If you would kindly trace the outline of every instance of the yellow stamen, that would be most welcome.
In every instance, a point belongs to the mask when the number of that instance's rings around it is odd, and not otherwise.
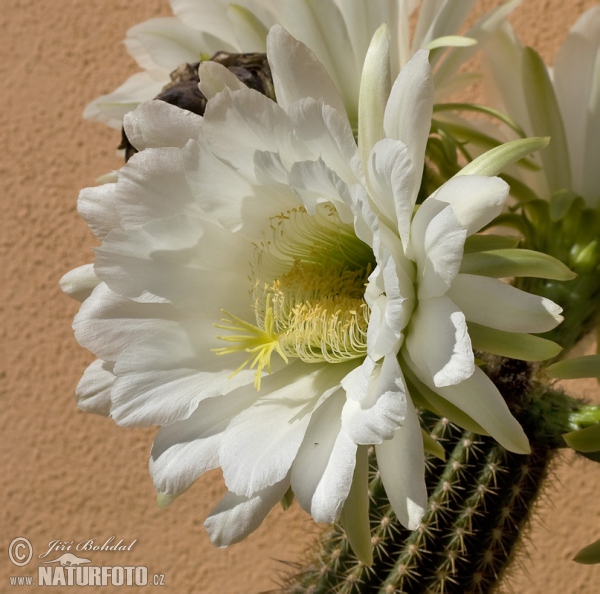
[[[273,239],[257,246],[256,269],[252,271],[253,307],[258,324],[254,325],[223,310],[227,317],[215,326],[233,334],[217,337],[231,345],[212,350],[219,356],[244,351],[250,355],[229,377],[232,377],[247,366],[256,370],[254,386],[259,391],[263,369],[271,373],[271,356],[276,351],[287,364],[289,358],[298,358],[307,363],[327,362],[338,363],[365,356],[369,309],[364,299],[365,285],[374,261],[372,250],[357,238],[352,227],[341,222],[334,208],[329,205],[319,205],[315,214],[310,215],[303,209],[296,209],[272,218]]]

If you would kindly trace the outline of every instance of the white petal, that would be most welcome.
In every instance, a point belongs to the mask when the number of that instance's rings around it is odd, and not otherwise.
[[[228,492],[213,510],[204,523],[205,527],[214,546],[222,548],[241,541],[258,528],[274,505],[282,499],[289,487],[289,477],[280,482],[261,491],[248,498],[243,496]]]
[[[286,28],[314,52],[329,74],[344,101],[351,120],[356,121],[360,75],[365,55],[355,56],[352,40],[349,36],[345,22],[338,2],[315,0],[283,0],[286,10]],[[311,71],[310,75],[314,80],[318,75]],[[304,77],[302,73],[291,70],[300,77]]]
[[[184,149],[186,176],[196,201],[203,212],[217,220],[226,228],[256,239],[265,228],[265,221],[280,213],[301,205],[298,199],[291,190],[278,186],[275,190],[267,184],[269,177],[275,178],[272,166],[276,153],[269,151],[254,151],[248,167],[253,166],[252,176],[260,180],[260,184],[252,184],[233,166],[215,156],[205,142],[192,142]],[[264,155],[271,155],[268,166]],[[271,184],[275,183],[277,179],[272,179]]]
[[[292,467],[291,484],[296,498],[303,509],[309,513],[318,522],[332,523],[337,520],[350,489],[356,460],[356,445],[341,428],[341,414],[345,399],[343,391],[338,391],[323,402],[314,413]]]
[[[207,99],[211,99],[226,88],[232,91],[245,89],[245,85],[226,67],[216,62],[208,61],[202,61],[199,67],[199,75],[200,81],[199,85],[200,91],[204,94]]]
[[[116,209],[116,183],[107,183],[100,186],[85,188],[80,191],[77,206],[79,214],[82,216],[92,231],[99,239],[103,239],[111,230],[120,226],[120,221]]]
[[[510,189],[505,181],[497,177],[473,176],[469,175],[455,177],[446,182],[435,194],[435,199],[450,204],[459,221],[468,230],[468,235],[472,235],[490,222],[501,213]]]
[[[366,170],[370,153],[376,144],[385,137],[383,126],[385,109],[391,89],[390,54],[390,35],[388,25],[384,24],[375,32],[366,55],[361,77],[359,103],[358,136],[358,143],[363,166]]]
[[[297,102],[288,109],[288,113],[294,125],[298,136],[311,153],[311,158],[319,157],[346,183],[350,185],[359,181],[363,175],[362,169],[356,143],[347,117],[324,103],[310,99],[305,99]]]
[[[414,363],[422,370],[422,374],[429,374],[430,380],[437,387],[459,384],[474,373],[475,367],[473,351],[464,315],[447,296],[421,300],[412,318],[405,344]]]
[[[185,177],[184,154],[179,148],[148,148],[133,156],[118,174],[115,208],[119,216],[120,224],[123,228],[141,225],[157,219],[169,218],[179,214],[199,214],[199,210]]]
[[[112,93],[99,97],[86,106],[83,115],[86,119],[101,121],[112,127],[120,130],[122,125],[124,116],[135,108],[141,103],[152,99],[160,93],[165,85],[169,82],[169,71],[158,68],[154,68],[148,72],[140,72],[132,76]]]
[[[280,26],[276,25],[270,31],[267,40],[267,52],[273,76],[273,80],[278,103],[286,110],[296,101],[307,98],[322,100],[341,114],[346,114],[344,105],[337,89],[326,70],[310,49],[294,38]]]
[[[116,292],[131,299],[139,300],[148,295],[154,296],[156,301],[172,303],[181,310],[202,317],[208,317],[215,321],[221,318],[221,310],[225,309],[233,313],[248,310],[247,275],[252,246],[241,236],[230,233],[218,225],[207,220],[195,219],[181,215],[170,219],[158,220],[145,225],[125,230],[115,229],[106,237],[101,247],[96,250],[95,270],[98,277]]]
[[[590,206],[594,207],[600,203],[600,174],[598,166],[597,154],[600,149],[598,137],[600,136],[600,90],[599,86],[600,58],[600,6],[595,6],[583,14],[573,27],[557,54],[554,66],[554,85],[565,127],[568,143],[575,190],[581,192]]]
[[[61,290],[75,300],[82,302],[89,297],[94,289],[100,282],[94,271],[93,264],[87,264],[74,269],[68,272],[60,279],[59,283]]]
[[[123,124],[127,138],[134,147],[140,151],[147,148],[172,147],[183,148],[190,139],[196,139],[199,133],[202,120],[200,116],[160,100],[153,100],[144,103],[125,116]]]
[[[228,17],[226,4],[218,1],[210,0],[205,0],[200,2],[197,0],[169,0],[173,12],[179,19],[183,23],[193,30],[204,31],[220,37],[225,42],[232,44],[236,43],[232,25]]]
[[[447,291],[460,269],[467,232],[451,208],[436,199],[430,198],[423,203],[415,215],[411,229],[411,244],[412,252],[417,263],[417,279],[419,299],[427,299],[444,295]]]
[[[258,396],[257,392],[241,394],[236,392],[223,396],[219,396],[202,401],[189,418],[160,428],[153,443],[150,460],[150,471],[157,493],[177,496],[190,487],[195,480],[207,471],[219,466],[218,454],[223,433],[233,418],[247,407],[251,406]]]
[[[406,415],[406,407],[407,391],[402,374],[395,355],[389,355],[371,371],[372,367],[369,363],[364,364],[365,374],[369,379],[368,393],[366,397],[358,398],[351,395],[354,388],[349,381],[343,383],[345,389],[350,393],[342,413],[342,427],[356,444],[366,445],[380,443],[384,440],[392,438],[396,429],[400,426]]]
[[[392,88],[384,119],[384,128],[386,137],[402,141],[408,148],[410,160],[414,168],[415,175],[411,189],[411,206],[415,203],[420,185],[424,162],[425,149],[431,125],[433,106],[434,91],[430,66],[428,60],[429,53],[425,50],[419,50],[402,69]]]
[[[246,357],[246,353],[217,356],[211,349],[223,345],[213,336],[216,332],[210,321],[204,322],[187,320],[180,325],[134,343],[122,352],[115,366],[114,372],[117,376],[112,392],[113,406],[110,414],[118,424],[132,426],[166,425],[189,417],[202,400],[229,393],[240,386],[253,385],[255,372],[245,369],[228,379]]]
[[[420,425],[411,399],[407,397],[406,408],[406,417],[401,427],[397,429],[392,439],[384,441],[375,446],[378,466],[380,471],[381,479],[392,508],[401,524],[410,530],[416,530],[419,525],[427,504],[427,492],[425,482],[425,459]]]
[[[466,413],[502,445],[509,450],[516,453],[525,454],[531,453],[527,437],[518,421],[512,416],[504,399],[496,387],[483,371],[476,367],[472,377],[457,385],[435,388],[437,393]],[[427,379],[419,373],[418,369],[414,368],[415,372],[425,384]]]
[[[370,193],[373,201],[387,219],[398,229],[405,251],[408,245],[410,230],[410,223],[413,213],[412,190],[415,180],[415,170],[410,159],[407,147],[400,141],[385,138],[376,144],[369,158],[368,166]]]
[[[301,161],[293,164],[289,176],[289,185],[296,191],[308,213],[314,213],[318,204],[326,201],[335,205],[342,220],[347,221],[352,215],[347,206],[350,200],[348,186],[339,178],[337,174],[328,167],[321,158],[315,161]]]
[[[291,121],[281,106],[256,91],[247,88],[237,91],[230,91],[227,87],[207,104],[203,124],[203,132],[216,156],[230,163],[249,179],[253,179],[253,155],[256,150],[280,153],[284,162],[293,162],[299,158],[305,158],[298,145]]]
[[[107,362],[97,359],[85,371],[76,388],[77,405],[79,409],[85,412],[102,415],[103,416],[109,416],[111,405],[111,390],[115,377],[113,373],[113,363]]]
[[[548,299],[527,293],[496,279],[464,274],[459,274],[454,280],[447,295],[464,313],[467,320],[486,326],[510,332],[539,333],[549,331],[558,325],[563,319],[561,315],[562,308]]]
[[[231,3],[228,7],[228,16],[233,25],[236,38],[239,45],[246,52],[251,52],[266,53],[266,38],[268,33],[268,29],[253,12],[242,6]]]
[[[249,497],[255,493],[282,480],[287,474],[302,442],[312,415],[321,398],[325,398],[338,388],[341,380],[349,371],[348,364],[333,365],[327,364],[306,364],[302,362],[296,362],[263,379],[259,398],[254,405],[237,416],[226,430],[220,450],[220,462],[227,487],[232,492]],[[256,390],[252,385],[240,390]]]
[[[181,64],[199,62],[202,53],[206,51],[203,35],[181,23],[176,17],[150,19],[131,28],[127,33],[125,44],[129,52],[143,68],[147,69],[157,65],[165,69],[169,72]],[[234,48],[230,47],[222,47],[222,51],[230,51]]]
[[[154,303],[137,303],[115,293],[108,288],[104,282],[96,287],[91,295],[82,305],[73,323],[76,338],[80,344],[104,360],[115,361],[124,348],[140,339],[173,326],[184,317],[170,305]]]

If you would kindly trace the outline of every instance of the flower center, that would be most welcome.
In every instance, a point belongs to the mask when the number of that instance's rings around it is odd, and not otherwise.
[[[252,303],[256,324],[249,323],[225,311],[226,317],[216,327],[233,333],[217,337],[230,345],[213,350],[218,356],[246,350],[249,355],[233,375],[247,366],[256,370],[255,387],[259,390],[262,370],[270,371],[271,356],[276,351],[286,363],[293,357],[308,363],[326,362],[337,363],[365,356],[369,309],[364,299],[365,285],[375,262],[371,248],[356,237],[352,226],[342,223],[336,210],[330,205],[318,205],[315,214],[310,215],[302,208],[280,214],[271,221],[272,239],[256,246],[256,259],[252,271]]]

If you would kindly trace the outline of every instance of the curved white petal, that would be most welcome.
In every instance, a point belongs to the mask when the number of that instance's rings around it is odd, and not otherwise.
[[[223,396],[218,396],[202,401],[189,418],[160,428],[152,446],[149,469],[156,489],[159,494],[166,494],[172,497],[178,495],[190,487],[195,480],[207,471],[219,466],[219,450],[224,431],[235,416],[254,403],[259,395],[255,392],[247,391],[241,394],[237,391]]]
[[[216,156],[224,159],[248,179],[253,180],[253,155],[256,150],[280,153],[284,162],[293,162],[304,155],[298,144],[291,120],[281,106],[256,91],[247,88],[239,91],[232,91],[227,87],[207,104],[202,127],[204,135]]]
[[[251,246],[245,238],[229,232],[215,223],[182,215],[168,219],[156,220],[141,226],[128,229],[115,229],[106,237],[101,247],[96,249],[95,272],[114,291],[131,299],[140,300],[152,295],[154,301],[169,302],[183,311],[216,321],[221,318],[221,310],[225,309],[234,313],[248,310],[248,281],[246,277],[252,255]]]
[[[287,112],[294,125],[298,137],[311,153],[311,158],[319,157],[346,183],[350,185],[359,181],[363,177],[363,173],[356,143],[347,117],[324,103],[310,99],[305,99],[297,102],[288,108]]]
[[[341,413],[345,400],[344,393],[340,390],[325,400],[313,414],[312,418],[292,466],[291,477],[291,485],[296,498],[303,509],[309,513],[317,522],[334,523],[338,518],[351,486],[356,459],[357,446],[341,428]]]
[[[109,416],[111,405],[111,389],[115,379],[113,372],[113,363],[104,361],[97,359],[86,369],[76,388],[77,407],[84,412],[102,415],[103,416]]]
[[[117,183],[107,183],[100,186],[85,188],[80,191],[77,203],[77,208],[79,213],[84,219],[92,231],[99,239],[103,239],[112,229],[120,227],[120,221],[116,208],[117,192]]]
[[[137,73],[133,75],[114,91],[109,94],[102,95],[87,105],[83,113],[84,118],[99,121],[120,130],[125,115],[136,108],[140,103],[149,100],[158,95],[169,81],[169,71],[156,67],[151,70]]]
[[[316,211],[317,205],[326,201],[334,204],[342,221],[352,221],[352,214],[347,206],[350,201],[348,187],[335,172],[330,169],[321,158],[314,161],[301,161],[293,164],[288,177],[289,184],[298,195],[307,211],[312,214]]]
[[[356,121],[360,75],[365,54],[357,57],[342,14],[337,2],[318,0],[282,0],[286,8],[285,23],[286,28],[314,52],[334,82],[345,104],[345,108],[351,120]],[[310,73],[314,79],[316,73]],[[298,77],[303,75],[298,71]]]
[[[406,398],[406,416],[402,425],[396,431],[392,439],[376,444],[375,448],[381,479],[392,508],[401,524],[411,531],[417,529],[427,505],[427,493],[424,474],[425,466],[425,459],[420,425],[411,398]]]
[[[421,300],[412,318],[405,344],[412,360],[421,370],[421,375],[429,374],[429,382],[438,387],[459,384],[474,373],[475,367],[473,351],[464,315],[449,298],[443,297]]]
[[[390,139],[383,139],[374,146],[368,161],[368,177],[370,194],[374,203],[384,216],[397,228],[405,250],[408,246],[410,231],[410,223],[413,213],[412,191],[415,181],[415,170],[409,156],[409,150],[403,142]]]
[[[393,86],[385,113],[384,120],[384,128],[386,137],[402,141],[408,148],[410,160],[414,168],[415,175],[411,189],[411,205],[414,206],[420,185],[424,162],[425,149],[430,129],[433,110],[434,91],[431,70],[428,60],[429,51],[419,50],[403,67]]]
[[[473,234],[489,223],[501,213],[509,193],[509,186],[505,181],[497,177],[476,176],[466,175],[452,178],[437,190],[435,194],[436,200],[450,204],[456,216],[460,222],[467,230],[468,236]]]
[[[226,88],[235,91],[244,89],[245,85],[226,67],[216,62],[208,61],[202,61],[199,67],[199,75],[200,81],[199,86],[200,90],[209,101],[211,99]]]
[[[417,263],[418,296],[420,300],[444,295],[447,291],[460,269],[467,232],[455,214],[452,208],[434,198],[430,198],[421,205],[414,218],[411,230],[411,251]]]
[[[88,298],[94,289],[100,282],[94,271],[93,264],[86,264],[70,271],[61,277],[59,283],[61,290],[75,300],[82,302]]]
[[[296,362],[263,379],[259,398],[254,405],[243,412],[234,419],[224,434],[220,452],[220,462],[227,487],[232,492],[249,497],[257,492],[282,480],[287,475],[302,442],[314,410],[322,398],[326,398],[338,388],[342,379],[354,363],[335,365]],[[256,390],[251,384],[240,390]]]
[[[195,139],[199,136],[202,118],[196,114],[160,100],[146,101],[124,117],[123,126],[128,139],[133,146],[140,151],[149,148],[172,147],[183,148],[190,139]]]
[[[126,347],[147,336],[174,326],[183,318],[182,314],[168,304],[150,303],[137,303],[115,293],[109,289],[105,283],[100,283],[82,305],[73,323],[74,332],[78,342],[104,360],[116,361],[119,355]]]
[[[282,499],[289,487],[289,478],[285,478],[281,482],[266,488],[250,497],[246,497],[229,492],[225,495],[221,501],[212,511],[204,523],[206,529],[213,545],[222,548],[241,541],[258,528],[274,505]]]
[[[355,375],[348,377],[341,383],[348,394],[348,398],[342,412],[342,427],[353,441],[358,444],[365,445],[376,444],[393,437],[395,431],[405,418],[408,394],[402,373],[395,355],[387,355],[381,364],[373,366],[368,357],[360,368],[360,373],[364,374],[364,378],[360,382],[355,381]],[[361,394],[354,394],[355,390],[362,386]],[[366,395],[363,391],[367,388]]]
[[[170,72],[174,70],[181,64],[198,62],[203,52],[206,52],[206,40],[202,34],[186,26],[174,17],[150,19],[131,28],[127,33],[125,44],[129,52],[141,67],[149,69],[156,65]],[[222,51],[235,51],[234,47],[228,44],[222,44]]]
[[[185,176],[183,152],[177,148],[148,148],[133,156],[126,165],[119,170],[118,181],[115,191],[115,209],[119,217],[120,226],[124,228],[139,226],[158,219],[166,219],[180,214],[197,215],[201,214]]]
[[[276,155],[277,153],[254,151],[254,157],[248,167],[253,166],[252,177],[262,177],[263,185],[253,184],[232,165],[218,158],[203,140],[199,142],[190,142],[184,150],[186,176],[193,195],[200,209],[228,229],[235,232],[240,231],[245,235],[256,239],[264,228],[264,220],[302,204],[290,189],[285,193],[279,185],[273,192],[264,184],[267,177],[273,177],[273,171],[265,165],[264,155]]]
[[[342,114],[346,113],[344,104],[336,87],[327,71],[311,50],[293,37],[280,26],[276,25],[270,30],[267,40],[267,51],[273,76],[273,80],[278,103],[286,110],[296,101],[307,98],[321,100]]]
[[[477,367],[472,376],[458,385],[434,388],[438,394],[465,412],[502,445],[510,451],[521,454],[529,454],[530,450],[528,439],[521,426],[511,414],[505,401],[496,387],[483,371]],[[418,369],[414,368],[415,373],[425,382],[426,378],[419,374]]]
[[[500,330],[511,332],[538,333],[549,331],[558,325],[564,318],[560,315],[562,308],[548,299],[527,293],[496,279],[473,275],[459,274],[454,280],[447,295],[464,313],[467,320],[479,324]]]
[[[391,89],[390,54],[390,35],[388,25],[384,24],[379,27],[369,44],[361,76],[359,100],[358,135],[358,142],[363,168],[367,169],[369,157],[375,145],[385,137],[383,125],[385,109]]]
[[[113,387],[111,416],[119,425],[134,426],[167,425],[189,417],[202,400],[229,393],[240,386],[248,385],[254,390],[255,371],[245,369],[232,376],[234,372],[246,358],[246,353],[233,354],[225,357],[218,356],[210,350],[222,346],[215,336],[216,332],[211,321],[202,322],[187,319],[185,322],[132,344],[121,353],[114,369],[117,378]]]
[[[600,202],[600,174],[597,157],[600,146],[600,6],[595,6],[583,14],[574,25],[557,54],[554,66],[554,85],[562,116],[568,143],[575,190],[582,194],[589,206],[596,207]]]

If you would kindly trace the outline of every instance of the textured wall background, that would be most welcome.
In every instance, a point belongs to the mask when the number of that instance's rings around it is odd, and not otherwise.
[[[127,542],[138,539],[131,552],[98,552],[89,555],[97,565],[146,565],[152,573],[166,574],[166,586],[160,591],[171,593],[247,594],[272,589],[277,571],[285,568],[278,560],[294,561],[310,540],[316,527],[296,505],[285,514],[276,508],[261,528],[246,541],[225,551],[212,548],[201,524],[224,490],[217,472],[207,475],[167,510],[158,510],[146,463],[154,431],[117,428],[112,421],[79,412],[74,403],[74,387],[92,356],[76,345],[70,326],[78,305],[60,293],[57,282],[63,272],[92,259],[93,238],[75,210],[78,190],[121,163],[114,150],[119,138],[115,131],[81,119],[82,108],[93,98],[111,90],[137,69],[120,44],[127,29],[143,19],[170,14],[167,0],[0,0],[0,102],[0,169],[2,282],[0,286],[0,309],[3,315],[1,360],[2,410],[0,417],[0,592],[27,591],[7,584],[9,575],[32,575],[32,569],[13,567],[6,554],[13,537],[26,536],[33,544],[36,558],[53,540],[80,541],[95,538],[102,543],[112,535]],[[600,568],[574,565],[569,559],[582,546],[600,537],[600,472],[596,466],[567,453],[556,462],[555,475],[536,520],[527,549],[513,575],[513,590],[523,594],[592,594],[598,591]],[[512,19],[520,35],[551,61],[556,48],[578,16],[595,2],[588,0],[525,0]],[[597,384],[590,382],[576,385],[580,393],[598,399]],[[481,1],[481,10],[497,4],[498,0]]]

